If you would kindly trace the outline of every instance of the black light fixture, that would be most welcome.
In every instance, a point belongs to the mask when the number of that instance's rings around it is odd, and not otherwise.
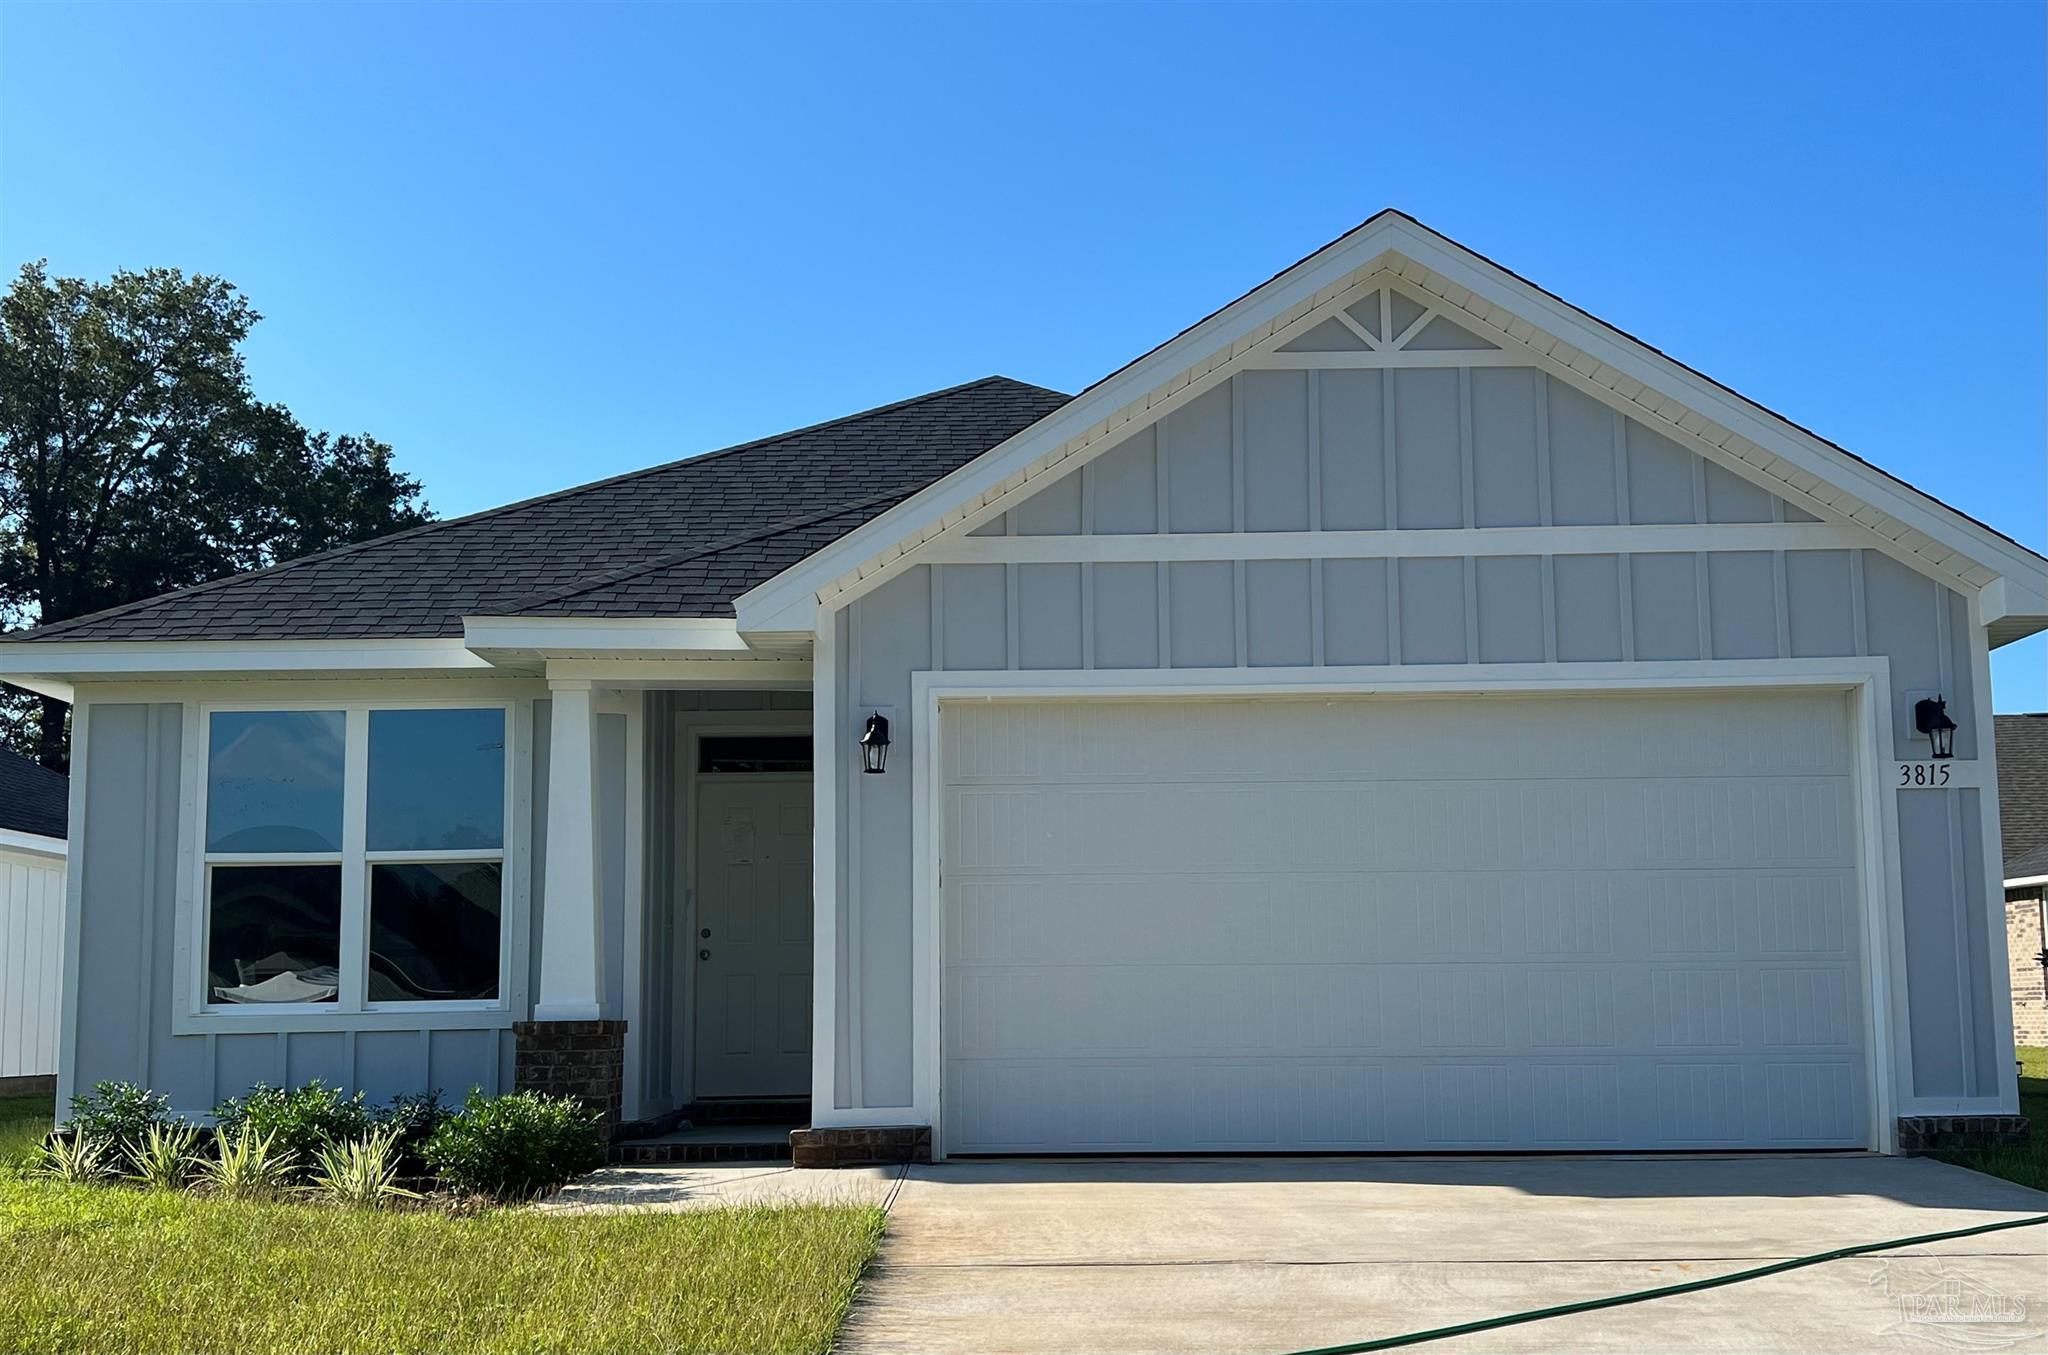
[[[1949,759],[1953,757],[1953,738],[1957,726],[1947,713],[1945,700],[1938,696],[1917,701],[1914,709],[1915,727],[1919,732],[1928,736],[1932,746],[1931,756],[1935,759]]]
[[[868,716],[859,742],[863,760],[863,770],[865,774],[884,774],[890,741],[890,730],[888,718],[878,712]]]

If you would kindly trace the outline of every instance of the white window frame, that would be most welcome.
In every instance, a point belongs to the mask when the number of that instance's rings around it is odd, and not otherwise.
[[[529,703],[485,693],[415,698],[353,695],[338,699],[312,692],[273,698],[204,700],[188,705],[187,806],[186,939],[189,955],[180,972],[184,991],[175,1009],[174,1033],[194,1033],[246,1025],[267,1031],[510,1025],[524,997],[523,973],[527,891],[518,869],[525,859],[521,831],[529,771]],[[206,842],[212,718],[217,712],[338,711],[345,717],[341,851],[320,853],[209,853]],[[501,846],[495,849],[369,851],[367,847],[370,718],[378,710],[495,709],[503,714],[505,735]],[[341,871],[340,977],[336,1001],[315,1003],[235,1004],[211,1002],[207,966],[211,914],[209,881],[212,867],[239,865],[336,865]],[[375,865],[497,861],[500,867],[498,996],[494,999],[374,1001],[368,999],[370,872]]]

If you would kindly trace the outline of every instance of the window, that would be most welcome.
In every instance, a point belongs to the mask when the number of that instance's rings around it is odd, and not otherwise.
[[[504,962],[507,708],[423,706],[296,711],[213,711],[207,714],[204,833],[204,1005],[215,1010],[288,1005],[313,1010],[365,1010],[393,1004],[498,1003]]]
[[[698,771],[702,773],[782,773],[809,772],[813,770],[812,738],[805,735],[745,735],[707,736],[700,739]]]

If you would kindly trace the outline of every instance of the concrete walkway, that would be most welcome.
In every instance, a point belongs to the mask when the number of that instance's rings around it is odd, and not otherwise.
[[[1012,1162],[911,1168],[893,1203],[889,1232],[840,1342],[844,1351],[918,1355],[923,1352],[1285,1352],[1382,1336],[1722,1274],[1794,1255],[2048,1212],[2048,1195],[1929,1161],[1859,1157],[1388,1160],[1334,1159]],[[1424,1346],[1431,1351],[2048,1351],[2048,1228],[2032,1228],[1833,1263],[1714,1291],[1537,1323]],[[2006,1321],[1928,1321],[1944,1303],[1974,1303]]]
[[[694,1165],[613,1167],[588,1175],[532,1207],[544,1213],[597,1214],[640,1210],[677,1211],[750,1205],[831,1204],[887,1205],[902,1180],[904,1168],[809,1170],[792,1168],[787,1162],[742,1162]]]

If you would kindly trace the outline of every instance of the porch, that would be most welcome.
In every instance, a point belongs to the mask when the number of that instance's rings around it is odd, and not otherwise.
[[[788,1133],[809,1121],[812,1035],[812,701],[808,684],[657,686],[551,678],[549,699],[535,714],[536,807],[534,876],[538,882],[532,1019],[517,1026],[517,1084],[572,1094],[603,1107],[614,1128],[617,1161],[670,1163],[788,1158]]]

